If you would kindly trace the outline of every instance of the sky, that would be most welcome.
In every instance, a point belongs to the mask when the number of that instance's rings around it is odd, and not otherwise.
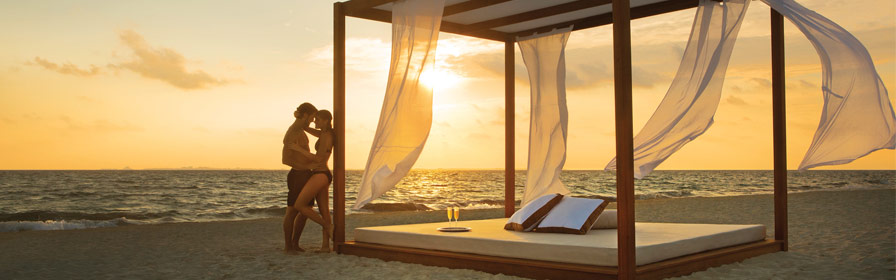
[[[292,111],[304,101],[332,111],[332,1],[84,1],[0,1],[0,169],[151,169],[160,168],[289,169],[280,163],[283,134],[293,121]],[[437,53],[438,83],[434,84],[433,123],[428,142],[414,168],[500,169],[504,168],[504,122],[503,43],[441,33]],[[753,0],[737,40],[712,128],[665,161],[658,169],[772,169],[769,7]],[[602,169],[615,155],[611,26],[605,26],[574,32],[567,43],[567,95],[569,110],[569,137],[565,169]],[[388,72],[391,26],[383,23],[351,18],[347,20],[346,168],[363,170],[377,124]],[[691,9],[632,21],[634,129],[636,134],[662,99],[676,71],[688,37],[695,10]],[[789,22],[785,24],[786,55],[788,168],[796,170],[811,141],[822,111],[821,67],[810,42]],[[891,0],[848,1],[844,0],[799,0],[803,5],[833,20],[855,35],[868,49],[886,88],[896,89],[896,3]],[[527,73],[517,47],[515,91],[516,169],[526,169],[530,104]],[[896,151],[883,149],[848,164],[819,169],[896,169]]]

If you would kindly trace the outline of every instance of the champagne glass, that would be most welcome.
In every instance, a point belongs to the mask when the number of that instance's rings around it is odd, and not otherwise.
[[[447,206],[447,213],[449,225],[448,225],[450,228],[451,224],[451,220],[453,216],[453,208],[449,206],[448,208]]]
[[[454,207],[453,215],[455,220],[455,226],[459,225],[458,224],[459,214],[460,208],[458,207]]]

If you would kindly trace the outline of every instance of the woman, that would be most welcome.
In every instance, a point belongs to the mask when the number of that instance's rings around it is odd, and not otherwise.
[[[323,227],[322,247],[319,252],[330,252],[329,242],[332,237],[333,230],[329,210],[329,186],[332,181],[332,174],[327,165],[334,143],[334,135],[332,129],[332,116],[330,112],[326,110],[321,110],[316,113],[314,119],[315,129],[306,128],[306,131],[313,135],[318,137],[315,147],[316,154],[311,155],[311,159],[312,163],[311,168],[312,175],[302,189],[294,205],[295,209],[299,211],[301,215],[319,224]],[[311,202],[316,199],[317,201],[320,214],[313,211]]]

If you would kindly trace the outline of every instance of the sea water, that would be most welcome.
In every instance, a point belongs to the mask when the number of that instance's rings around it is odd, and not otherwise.
[[[83,170],[79,171],[0,171],[0,232],[31,230],[74,229],[156,223],[237,220],[283,216],[285,209],[287,189],[285,182],[287,171],[283,170]],[[504,170],[412,170],[395,188],[358,210],[352,210],[362,171],[346,171],[346,210],[348,214],[390,211],[443,209],[452,205],[468,209],[501,208],[504,202]],[[772,171],[665,171],[652,172],[647,178],[635,181],[636,199],[730,196],[772,193]],[[878,171],[791,171],[788,175],[788,192],[812,191],[896,188],[896,170]],[[587,171],[565,170],[560,178],[574,196],[615,200],[615,174],[604,171]],[[516,171],[515,178],[517,205],[522,195],[526,180],[526,171]]]

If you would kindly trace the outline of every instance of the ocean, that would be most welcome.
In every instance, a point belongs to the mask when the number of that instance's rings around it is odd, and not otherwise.
[[[287,171],[283,170],[78,170],[74,171],[0,171],[0,232],[35,230],[59,230],[179,222],[201,222],[279,217],[284,214],[287,189],[285,182]],[[504,170],[413,170],[395,188],[358,211],[352,210],[362,172],[355,170],[346,173],[346,206],[348,214],[394,211],[444,209],[452,205],[467,209],[502,208],[504,199]],[[636,199],[731,196],[772,193],[772,171],[763,170],[731,171],[670,171],[660,170],[641,180],[635,180]],[[789,193],[812,191],[873,189],[896,189],[896,171],[789,171]],[[615,199],[615,176],[612,172],[565,170],[561,178],[574,196]],[[526,182],[525,171],[517,171],[515,185],[518,205]]]

